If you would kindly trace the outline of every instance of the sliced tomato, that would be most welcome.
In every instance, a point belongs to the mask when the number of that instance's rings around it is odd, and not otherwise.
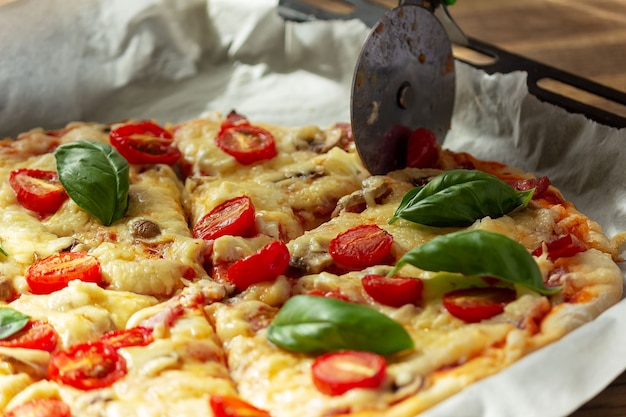
[[[15,347],[42,350],[51,352],[57,347],[58,336],[53,326],[45,321],[35,320],[30,320],[25,327],[5,340],[0,340],[0,346],[5,347]]]
[[[468,323],[473,323],[490,318],[503,312],[506,305],[510,302],[516,299],[516,292],[511,289],[499,287],[474,287],[456,290],[444,294],[443,299],[443,305],[450,314]]]
[[[255,253],[235,262],[228,268],[227,275],[227,279],[239,289],[244,290],[253,284],[267,281],[271,281],[275,279],[280,275],[284,274],[289,265],[290,254],[286,245],[281,241],[273,241],[263,247]]]
[[[270,417],[270,414],[266,411],[260,409],[235,396],[225,395],[212,395],[209,400],[209,404],[215,417]]]
[[[145,346],[155,341],[152,335],[153,329],[141,326],[137,326],[127,329],[115,330],[104,334],[100,339],[100,341],[110,345],[116,349],[133,346]]]
[[[361,282],[365,292],[377,302],[388,306],[397,307],[407,304],[416,304],[420,302],[423,289],[423,282],[417,278],[397,277],[388,277],[380,275],[371,274],[363,277]]]
[[[572,234],[568,234],[546,243],[549,258],[553,260],[563,257],[570,257],[575,255],[578,253],[586,251],[587,249],[583,242],[582,242]],[[543,244],[536,249],[531,253],[535,256],[540,256],[543,252]]]
[[[390,252],[393,242],[393,237],[387,232],[376,225],[360,225],[341,233],[331,240],[329,247],[329,253],[335,262],[347,268],[354,269],[362,269],[380,263]]]
[[[420,168],[432,168],[436,167],[439,159],[439,154],[437,146],[437,139],[435,134],[431,131],[425,128],[419,128],[412,132],[408,139],[407,146],[407,167]]]
[[[30,400],[13,408],[2,416],[7,417],[71,417],[71,410],[69,406],[61,400],[56,398],[39,398]]]
[[[133,124],[127,124],[112,130],[109,135],[111,144],[130,164],[163,164],[172,165],[180,159],[181,153],[177,147],[173,144],[173,137],[169,132],[153,122],[141,122]]]
[[[199,220],[193,228],[193,233],[195,237],[207,240],[212,240],[225,235],[248,237],[256,233],[255,222],[255,210],[251,199],[247,196],[241,196],[226,201],[217,206]]]
[[[55,213],[68,197],[68,196],[59,180],[57,172],[23,168],[10,172],[9,183],[15,194],[18,201],[23,207],[35,212],[42,217]]]
[[[216,137],[216,145],[225,152],[234,157],[240,164],[247,165],[260,161],[274,158],[277,154],[277,150],[274,136],[268,131],[262,128],[245,123],[237,122],[239,123],[223,126]]]
[[[384,357],[374,353],[362,351],[342,351],[328,353],[319,357],[313,362],[311,370],[314,384],[320,392],[333,396],[340,395],[350,390],[358,388],[371,389],[378,388],[384,382],[386,375],[386,361]]]
[[[70,281],[78,279],[86,282],[101,283],[102,277],[100,265],[99,261],[95,257],[83,252],[60,252],[37,261],[29,267],[26,273],[26,280],[30,287],[31,291],[36,294],[48,294],[66,287]]]
[[[76,344],[64,350],[53,353],[49,363],[49,378],[55,382],[67,385],[83,390],[90,390],[108,387],[127,374],[126,362],[113,346],[98,341]]]
[[[542,176],[544,177],[540,177],[528,179],[523,179],[511,181],[508,182],[511,186],[519,191],[527,191],[533,189],[535,190],[533,194],[533,199],[540,198],[548,189],[551,184],[551,182],[548,177]]]

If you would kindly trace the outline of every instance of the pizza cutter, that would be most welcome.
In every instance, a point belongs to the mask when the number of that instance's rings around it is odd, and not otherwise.
[[[372,174],[383,174],[405,167],[407,131],[412,131],[418,128],[427,128],[437,135],[438,143],[442,143],[450,127],[455,95],[455,75],[451,39],[460,44],[468,43],[465,36],[448,14],[444,3],[437,1],[401,0],[398,7],[388,11],[373,26],[361,50],[353,78],[351,108],[351,122],[357,150],[365,165]]]

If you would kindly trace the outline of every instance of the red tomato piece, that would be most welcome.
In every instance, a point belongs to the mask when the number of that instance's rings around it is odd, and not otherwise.
[[[423,288],[423,282],[417,278],[397,277],[388,277],[380,275],[371,274],[363,277],[361,282],[365,292],[377,302],[388,306],[397,307],[407,304],[417,304],[421,299]]]
[[[61,400],[56,398],[39,398],[37,399],[30,400],[12,409],[5,414],[2,415],[5,417],[71,417],[71,410],[69,406]]]
[[[516,294],[514,290],[500,287],[474,287],[456,290],[444,294],[443,299],[443,305],[450,314],[468,323],[478,322],[482,320],[490,318],[503,312],[505,305],[516,299]]]
[[[407,148],[407,167],[420,168],[431,168],[436,167],[439,158],[439,154],[437,146],[437,139],[435,134],[431,131],[425,128],[419,128],[412,132],[408,139]]]
[[[384,357],[374,353],[362,351],[340,351],[325,354],[317,358],[312,365],[312,375],[313,381],[318,390],[324,394],[333,396],[340,395],[350,390],[358,388],[370,389],[374,389],[382,385],[386,376],[386,362]]]
[[[233,109],[227,116],[225,120],[221,125],[220,132],[228,128],[241,125],[248,125],[250,124],[246,116],[242,115],[238,113]]]
[[[335,262],[345,267],[352,269],[362,269],[376,264],[382,261],[390,252],[393,242],[393,237],[387,232],[376,225],[361,225],[338,234],[329,244],[329,253]]]
[[[9,183],[14,192],[19,203],[25,208],[35,212],[42,217],[55,213],[68,197],[68,196],[59,180],[57,172],[23,168],[10,172]]]
[[[548,189],[551,184],[551,182],[548,177],[544,176],[540,177],[528,179],[522,179],[508,182],[511,186],[519,191],[527,191],[535,188],[535,192],[533,194],[533,199],[541,198]]]
[[[277,154],[277,150],[274,137],[270,132],[262,128],[245,123],[240,123],[221,129],[216,138],[216,145],[225,152],[234,157],[240,164],[247,165],[260,161],[274,158]]]
[[[97,258],[83,252],[60,252],[37,261],[29,267],[26,273],[26,280],[34,294],[48,294],[66,287],[70,281],[77,279],[87,282],[100,283],[102,279],[100,264]]]
[[[244,290],[253,284],[274,280],[280,275],[284,274],[289,265],[290,254],[286,245],[281,241],[273,241],[263,247],[255,253],[235,262],[228,268],[227,275],[227,279],[239,289]]]
[[[257,408],[243,400],[237,397],[228,395],[212,395],[209,400],[209,404],[215,416],[216,417],[270,417],[270,414],[266,411]]]
[[[546,243],[548,253],[548,257],[552,260],[564,257],[570,257],[575,255],[578,253],[586,251],[587,249],[583,242],[582,242],[572,234],[568,234]],[[543,247],[541,245],[531,253],[535,256],[540,256],[543,252]]]
[[[221,236],[227,235],[247,237],[256,233],[255,222],[255,210],[251,199],[247,196],[241,196],[226,201],[214,208],[197,222],[193,229],[194,237],[206,240],[213,240]]]
[[[141,326],[137,326],[127,329],[115,330],[104,334],[100,339],[101,342],[108,344],[117,349],[132,346],[145,346],[155,341],[152,335],[153,329]]]
[[[151,122],[142,122],[138,123],[124,125],[111,131],[109,135],[111,144],[130,164],[163,164],[172,165],[180,159],[181,153],[177,147],[173,145],[173,137],[169,132],[156,124]]]
[[[114,347],[106,343],[98,342],[88,342],[73,345],[65,350],[56,352],[51,356],[48,371],[50,380],[84,390],[89,390],[107,387],[126,375],[127,371],[125,360]]]
[[[52,325],[44,321],[36,320],[30,320],[24,328],[7,339],[3,340],[0,340],[0,346],[5,347],[15,347],[42,350],[51,352],[56,348],[58,339],[57,333]]]

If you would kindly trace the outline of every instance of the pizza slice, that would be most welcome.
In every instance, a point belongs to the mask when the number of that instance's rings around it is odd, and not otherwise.
[[[127,416],[146,415],[211,416],[211,398],[236,399],[237,393],[230,377],[221,344],[203,310],[207,295],[215,290],[210,285],[190,287],[178,296],[160,303],[150,297],[126,294],[122,292],[98,289],[92,284],[72,282],[68,288],[46,296],[32,296],[11,306],[22,311],[46,313],[40,306],[51,304],[53,299],[59,301],[49,320],[61,338],[59,344],[42,358],[43,373],[26,379],[16,373],[3,377],[9,383],[4,385],[2,410],[19,415],[20,407],[26,410],[36,407],[41,400],[59,402],[70,408],[72,415],[91,416]],[[111,310],[110,314],[93,325],[89,332],[82,332],[80,320],[94,322],[93,315],[87,316],[84,312],[104,305]],[[79,306],[77,301],[78,295],[74,295],[71,309],[62,314],[61,297],[79,289],[89,292],[92,298],[82,297],[87,305]],[[57,324],[61,320],[58,316],[63,316],[65,328]],[[29,309],[28,303],[38,306]]]
[[[6,269],[5,277],[15,277],[13,282],[5,281],[2,292],[4,300],[26,292],[46,293],[62,288],[70,278],[86,280],[113,289],[166,298],[181,290],[187,282],[208,277],[202,265],[207,245],[203,241],[192,237],[183,206],[182,184],[171,165],[177,159],[168,159],[171,146],[164,145],[158,135],[167,136],[167,131],[150,122],[129,122],[111,126],[75,123],[58,132],[33,131],[2,147],[4,162],[1,193],[4,205],[0,238],[6,255],[2,268]],[[72,274],[60,274],[61,268],[75,268]],[[42,148],[38,142],[45,137],[47,145]]]

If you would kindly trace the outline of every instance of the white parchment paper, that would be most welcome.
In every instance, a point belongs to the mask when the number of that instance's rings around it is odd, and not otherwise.
[[[161,123],[187,120],[207,111],[227,112],[235,108],[250,119],[293,126],[311,124],[327,126],[339,121],[349,121],[349,99],[353,68],[368,30],[360,21],[296,23],[284,22],[276,13],[277,0],[15,0],[0,6],[0,138],[39,126],[52,130],[74,120],[111,122],[132,117],[157,119]],[[481,158],[498,160],[550,178],[582,211],[598,221],[610,237],[626,230],[626,131],[609,128],[541,102],[527,93],[525,73],[490,76],[457,62],[457,96],[452,128],[444,145],[452,149],[468,151]],[[626,301],[622,301],[593,322],[515,364],[512,368],[476,384],[424,414],[429,417],[491,417],[566,416],[605,387],[626,368]]]

